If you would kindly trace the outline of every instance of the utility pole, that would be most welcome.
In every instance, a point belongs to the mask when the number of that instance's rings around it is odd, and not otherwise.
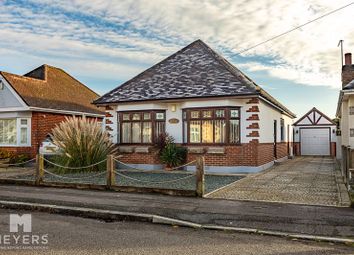
[[[339,40],[339,42],[337,46],[337,47],[341,46],[341,71],[344,63],[343,62],[343,40]]]

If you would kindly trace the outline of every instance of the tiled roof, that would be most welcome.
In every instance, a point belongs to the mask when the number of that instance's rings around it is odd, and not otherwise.
[[[97,99],[100,96],[61,69],[47,65],[43,65],[22,76],[4,72],[0,72],[0,73],[7,81],[24,101],[29,106],[49,109],[81,112],[95,114],[104,114],[94,105],[92,105],[93,100]]]
[[[174,54],[155,65],[113,90],[107,93],[94,102],[97,105],[125,102],[154,100],[177,99],[207,97],[238,96],[241,95],[261,95],[279,107],[290,115],[295,115],[286,108],[262,89],[238,69],[200,40],[197,40]]]

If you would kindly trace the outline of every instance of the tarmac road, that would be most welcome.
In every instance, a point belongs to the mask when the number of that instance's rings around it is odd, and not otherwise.
[[[96,220],[69,216],[36,212],[32,212],[32,233],[23,233],[20,226],[20,233],[9,233],[9,213],[24,214],[30,211],[0,210],[0,233],[1,239],[0,254],[73,254],[77,255],[84,254],[196,254],[240,254],[244,255],[251,254],[278,254],[287,255],[294,254],[299,255],[312,254],[354,254],[354,247],[329,243],[307,242],[276,237],[244,234],[177,227],[138,222],[104,222]],[[42,236],[48,234],[48,244],[40,245],[42,249],[31,249],[35,246],[26,246],[27,250],[19,250],[15,249],[5,250],[4,235],[25,234]],[[21,246],[15,244],[15,248]]]

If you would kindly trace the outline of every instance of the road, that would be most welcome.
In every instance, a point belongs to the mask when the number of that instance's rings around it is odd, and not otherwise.
[[[325,243],[307,242],[282,238],[266,236],[202,230],[137,222],[104,222],[96,220],[61,215],[32,212],[32,235],[43,235],[48,234],[48,244],[39,249],[13,250],[0,250],[0,254],[73,254],[77,255],[84,254],[196,254],[240,254],[244,255],[251,254],[281,254],[286,255],[295,254],[299,255],[312,254],[354,254],[354,248],[343,245]],[[0,210],[0,236],[9,235],[9,213],[31,213],[27,211]],[[0,247],[4,248],[3,242]]]

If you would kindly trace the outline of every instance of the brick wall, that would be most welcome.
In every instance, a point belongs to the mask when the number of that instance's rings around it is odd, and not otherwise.
[[[65,120],[65,117],[72,117],[72,115],[67,115],[51,113],[43,112],[32,112],[31,125],[31,147],[1,147],[1,149],[13,152],[17,154],[26,154],[30,156],[30,157],[34,157],[37,153],[39,149],[40,144],[52,130],[56,125]]]
[[[231,145],[223,146],[225,149],[224,153],[220,154],[200,153],[188,153],[187,158],[187,162],[190,162],[196,159],[197,157],[204,156],[206,165],[211,166],[260,166],[273,161],[274,160],[273,149],[273,143],[260,143],[255,139],[248,143],[237,145]],[[148,153],[122,153],[123,157],[122,156],[121,161],[125,163],[136,164],[161,164],[156,150],[152,150],[152,152]],[[283,158],[281,157],[287,156],[287,147],[286,143],[278,143],[278,158]]]
[[[161,164],[160,159],[159,161],[158,151],[154,149],[152,149],[150,153],[121,153],[122,157],[119,160],[123,162],[123,163],[134,164]]]
[[[354,65],[345,65],[344,67],[343,65],[342,72],[342,85],[344,86],[346,85],[354,79]]]

